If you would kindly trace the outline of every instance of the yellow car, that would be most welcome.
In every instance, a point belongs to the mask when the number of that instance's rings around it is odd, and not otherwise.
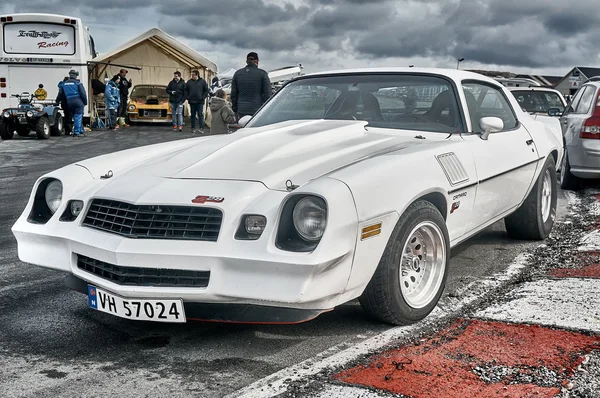
[[[171,122],[172,117],[169,102],[169,96],[166,91],[166,85],[135,85],[130,95],[127,111],[130,123],[145,122],[164,123]]]

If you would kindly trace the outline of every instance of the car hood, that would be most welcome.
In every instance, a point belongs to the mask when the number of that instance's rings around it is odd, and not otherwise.
[[[256,128],[244,128],[233,134],[186,140],[189,144],[146,159],[125,172],[128,177],[140,177],[149,176],[176,179],[236,180],[262,182],[268,189],[285,190],[287,181],[300,186],[311,180],[365,158],[445,138],[447,135],[422,133],[406,131],[367,128],[365,121],[340,121],[319,120],[315,121],[292,121]],[[98,172],[105,172],[108,165],[103,164]],[[426,136],[428,139],[416,138],[416,135]]]

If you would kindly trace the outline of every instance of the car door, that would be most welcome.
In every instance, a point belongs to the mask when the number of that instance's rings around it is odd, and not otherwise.
[[[470,230],[476,229],[492,219],[505,214],[521,203],[533,181],[539,157],[531,136],[517,118],[513,107],[501,87],[485,82],[471,80],[463,82],[462,86],[467,103],[468,116],[471,122],[471,133],[464,136],[472,150],[477,172],[478,184]],[[482,139],[480,121],[483,117],[496,117],[502,119],[504,126],[502,131],[490,134],[487,139]]]
[[[589,85],[583,85],[575,95],[571,104],[567,108],[560,120],[563,136],[565,140],[565,149],[572,147],[577,146],[579,142],[579,135],[582,129],[584,123],[588,116],[593,101],[595,97],[596,90],[595,86]]]

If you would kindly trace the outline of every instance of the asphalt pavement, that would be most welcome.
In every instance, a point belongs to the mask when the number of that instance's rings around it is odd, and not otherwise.
[[[41,141],[32,136],[0,142],[0,321],[0,390],[3,396],[17,397],[128,396],[184,396],[221,397],[242,388],[263,377],[337,347],[359,343],[392,328],[368,319],[357,302],[351,302],[304,324],[288,326],[237,325],[211,323],[161,324],[129,321],[88,309],[86,296],[68,290],[63,283],[64,275],[20,262],[10,228],[25,206],[33,184],[42,174],[82,159],[139,146],[193,137],[189,132],[173,132],[169,126],[134,126],[116,131],[92,131],[82,138],[63,136]],[[539,244],[513,241],[507,237],[501,221],[453,250],[448,283],[442,301],[459,299],[481,280],[504,271],[519,254]],[[562,192],[559,196],[559,218],[564,217],[566,200]]]

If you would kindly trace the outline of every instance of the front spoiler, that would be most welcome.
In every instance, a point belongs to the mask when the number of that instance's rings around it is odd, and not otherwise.
[[[332,310],[299,309],[245,304],[229,304],[192,302],[186,301],[184,305],[186,317],[189,320],[208,322],[255,324],[296,324],[306,322],[314,319],[321,314]],[[87,295],[88,291],[88,282],[71,274],[66,276],[65,281],[65,285],[69,288],[80,293]]]

